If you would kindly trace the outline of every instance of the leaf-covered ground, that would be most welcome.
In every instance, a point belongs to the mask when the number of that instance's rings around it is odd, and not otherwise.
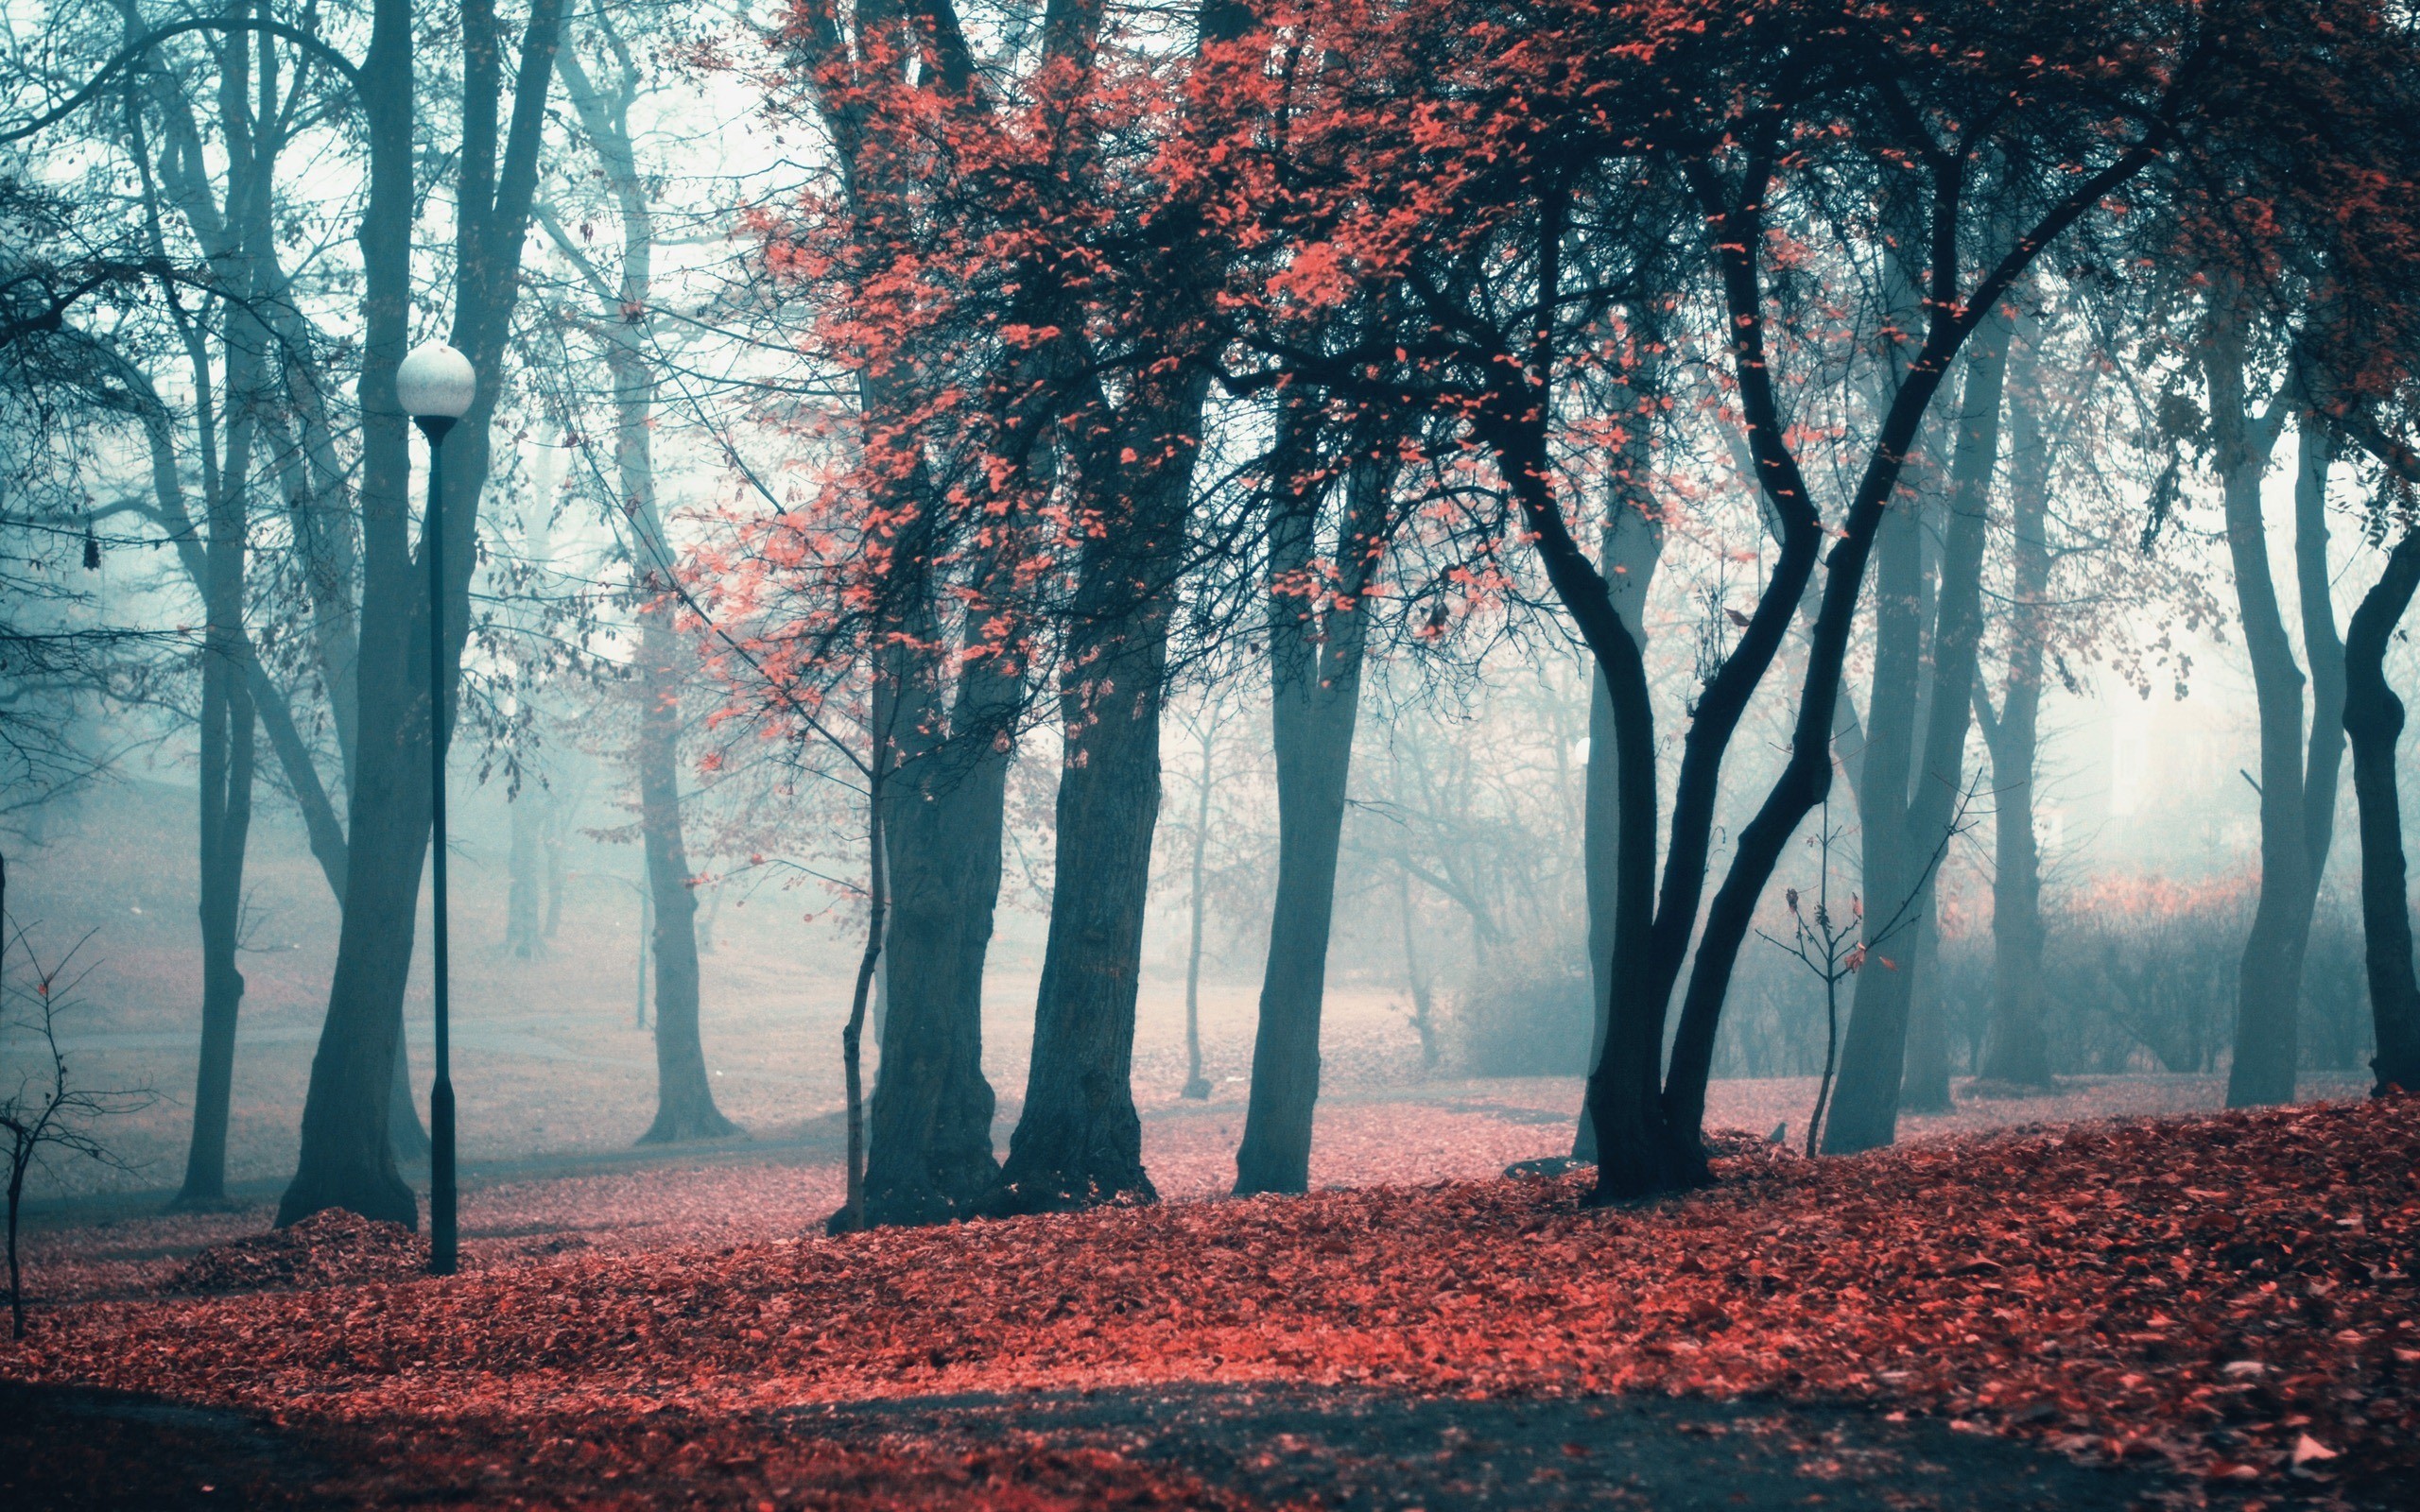
[[[942,1436],[857,1431],[825,1441],[798,1423],[887,1400],[1267,1388],[1398,1401],[1662,1396],[1857,1405],[1960,1435],[1995,1434],[2089,1460],[2141,1466],[2220,1500],[2336,1493],[2382,1506],[2420,1470],[2420,1300],[2409,1271],[2420,1231],[2420,1098],[1951,1140],[1812,1164],[1748,1142],[1712,1191],[1636,1210],[1585,1210],[1577,1179],[1378,1188],[819,1239],[534,1258],[459,1277],[188,1299],[79,1303],[45,1314],[31,1340],[0,1350],[0,1375],[261,1411],[290,1424],[475,1465],[497,1443],[519,1441],[552,1476],[489,1486],[493,1496],[580,1499],[624,1475],[653,1485],[680,1459],[689,1486],[742,1505],[821,1500],[861,1469],[905,1496],[1012,1503]],[[1002,1484],[1143,1497],[1251,1496],[1115,1444],[1031,1434],[1004,1440]]]

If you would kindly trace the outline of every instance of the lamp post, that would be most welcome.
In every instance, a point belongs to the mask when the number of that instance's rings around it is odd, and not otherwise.
[[[446,693],[442,680],[444,554],[441,447],[447,434],[471,406],[476,390],[475,370],[462,353],[440,340],[415,347],[400,364],[395,376],[396,400],[425,436],[429,449],[429,483],[424,539],[427,567],[428,680],[430,707],[433,1005],[435,1072],[430,1106],[431,1166],[431,1274],[454,1274],[458,1256],[455,1100],[450,1079],[445,780],[445,763],[448,730],[443,715]]]

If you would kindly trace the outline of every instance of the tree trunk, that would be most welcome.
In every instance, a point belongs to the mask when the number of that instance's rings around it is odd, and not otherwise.
[[[1279,809],[1279,860],[1244,1133],[1236,1157],[1236,1195],[1305,1192],[1320,1072],[1320,1027],[1336,879],[1367,626],[1359,596],[1383,547],[1394,470],[1380,459],[1362,458],[1348,467],[1343,524],[1332,563],[1338,580],[1331,587],[1313,561],[1319,496],[1316,492],[1280,499],[1271,527],[1269,621],[1272,726]]]
[[[1824,1131],[1825,1151],[1851,1152],[1892,1143],[1903,1070],[1910,981],[1915,964],[1903,927],[1895,937],[1877,940],[1878,934],[1906,920],[1893,917],[1912,893],[1907,799],[1912,761],[1923,631],[1918,604],[1922,530],[1915,495],[1908,492],[1895,503],[1876,536],[1876,635],[1858,806],[1861,822],[1861,893],[1866,957],[1854,981],[1849,1018],[1841,1047],[1839,1071]]]
[[[2364,927],[2365,957],[2376,1038],[2375,1093],[2420,1091],[2420,979],[2416,979],[2395,754],[2405,719],[2404,706],[2384,677],[2383,662],[2389,641],[2420,583],[2420,529],[2406,534],[2391,553],[2384,573],[2352,615],[2345,651],[2344,724],[2351,745],[2361,850],[2360,892]]]
[[[855,980],[849,1012],[841,1034],[845,1096],[844,1203],[825,1223],[826,1234],[851,1233],[867,1228],[864,1108],[862,1093],[861,1050],[872,986],[883,951],[888,926],[888,845],[884,831],[886,747],[890,744],[889,719],[884,716],[887,700],[878,691],[875,699],[875,732],[866,775],[868,785],[868,913],[866,938]]]
[[[1055,884],[1024,1106],[991,1208],[998,1212],[1028,1212],[1157,1197],[1140,1160],[1140,1126],[1131,1092],[1132,1051],[1151,842],[1160,802],[1159,721],[1175,575],[1183,545],[1205,383],[1190,373],[1130,402],[1131,418],[1112,427],[1088,459],[1084,485],[1107,527],[1088,534],[1080,562],[1068,658],[1059,691],[1066,750],[1056,805]]]
[[[1858,976],[1824,1148],[1848,1154],[1892,1143],[1910,1057],[1906,1044],[1910,1012],[1935,909],[1938,871],[1962,808],[1965,748],[1982,623],[1981,569],[1987,540],[1987,507],[1996,464],[2013,318],[2003,309],[1985,316],[1969,343],[1955,451],[1932,645],[1931,693],[1911,787],[1896,722],[1914,713],[1915,666],[1904,667],[1905,689],[1885,689],[1880,639],[1861,816],[1869,841],[1864,890],[1866,962]],[[1945,1027],[1935,1013],[1924,1055],[1913,1059],[1923,1101],[1945,1108],[1948,1103]],[[1876,866],[1872,839],[1878,828],[1895,830],[1881,867]],[[1877,613],[1891,609],[1888,588],[1878,586]],[[1879,582],[1887,585],[1893,563],[1886,553]]]
[[[1993,717],[1978,695],[1978,713],[1991,758],[1995,811],[1995,846],[1992,1006],[1979,1077],[1985,1080],[2046,1090],[2054,1085],[2043,1019],[2043,966],[2046,937],[2040,904],[2040,858],[2034,825],[2034,777],[2039,743],[2038,722],[2050,625],[2048,599],[2051,561],[2048,537],[2051,449],[2041,423],[2038,350],[2029,341],[2017,361],[2009,397],[2013,552],[2011,637],[2000,713]]]
[[[1196,823],[1193,837],[1188,901],[1189,929],[1185,994],[1188,1074],[1181,1094],[1188,1100],[1208,1100],[1212,1089],[1202,1074],[1200,1028],[1199,988],[1205,925],[1204,879],[1215,755],[1216,723],[1210,711],[1204,711],[1197,797]]]
[[[221,338],[224,368],[223,413],[214,414],[208,337],[179,314],[194,384],[196,438],[204,508],[203,547],[196,580],[203,600],[199,816],[199,911],[203,975],[202,1020],[189,1159],[177,1206],[205,1206],[224,1200],[227,1136],[236,1030],[245,982],[237,963],[254,764],[255,713],[248,679],[250,651],[244,623],[252,458],[266,395],[270,340],[254,309],[269,232],[267,200],[274,139],[250,130],[251,38],[227,38],[219,51],[229,103],[226,207],[222,233],[209,259],[231,294]],[[189,204],[209,207],[208,184],[188,182],[182,192]]]
[[[547,827],[544,844],[545,865],[546,901],[542,937],[551,941],[559,934],[569,876],[565,838],[562,831],[566,820],[562,809],[550,803],[546,817]]]
[[[932,741],[910,730],[911,752],[886,780],[889,868],[887,947],[880,955],[884,1015],[878,1034],[881,1056],[872,1105],[865,1218],[874,1225],[941,1222],[970,1215],[998,1182],[992,1130],[996,1100],[982,1068],[982,985],[1001,880],[1006,789],[1015,718],[1025,687],[1021,671],[1001,670],[995,656],[962,656],[947,739]],[[964,652],[1001,643],[985,610],[971,608],[961,642]]]
[[[1583,782],[1583,862],[1593,1004],[1589,1067],[1592,1073],[1603,1053],[1615,992],[1614,957],[1620,833],[1618,752],[1612,703],[1602,668],[1592,668],[1588,756]],[[1611,502],[1599,546],[1599,560],[1617,612],[1643,647],[1646,643],[1643,610],[1660,558],[1663,535],[1661,522],[1641,511],[1629,490],[1617,490]],[[1576,1123],[1572,1159],[1594,1163],[1598,1153],[1594,1124],[1584,1106]],[[1644,427],[1640,427],[1631,466],[1641,480],[1648,462]]]
[[[642,833],[653,915],[652,937],[655,976],[654,1040],[658,1072],[658,1109],[653,1123],[637,1142],[643,1144],[733,1137],[741,1132],[715,1105],[702,1051],[700,1022],[700,974],[695,930],[696,903],[682,823],[677,766],[683,645],[670,626],[670,608],[658,603],[646,611],[641,627],[641,726],[637,752]]]
[[[363,249],[362,484],[363,595],[358,653],[356,782],[350,796],[345,904],[329,999],[303,1112],[299,1167],[278,1208],[282,1226],[331,1206],[416,1227],[417,1201],[394,1167],[388,1118],[420,884],[430,834],[429,746],[450,733],[477,543],[477,506],[489,461],[489,429],[502,381],[502,358],[533,194],[562,0],[535,0],[524,35],[510,128],[499,161],[496,113],[503,92],[495,15],[482,5],[465,9],[463,142],[458,177],[458,257],[454,338],[478,373],[478,396],[445,445],[444,651],[434,668],[426,663],[425,568],[410,547],[407,438],[392,380],[406,347],[412,214],[413,69],[410,0],[375,0],[360,91],[372,167],[359,238]]]
[[[242,668],[214,659],[204,673],[201,762],[200,919],[203,975],[202,1025],[191,1142],[183,1181],[175,1207],[207,1207],[224,1202],[228,1133],[238,1015],[246,983],[236,962],[254,766],[254,716]]]
[[[552,59],[614,199],[621,236],[619,278],[612,285],[582,257],[598,310],[614,406],[614,465],[638,609],[638,731],[633,753],[652,926],[659,1109],[639,1144],[732,1137],[741,1132],[716,1108],[702,1051],[697,909],[680,801],[680,742],[686,650],[674,626],[675,560],[658,508],[652,460],[653,390],[647,322],[652,296],[653,218],[627,122],[627,109],[641,86],[634,65],[626,64],[610,99],[590,76],[575,48],[565,47]],[[599,11],[595,24],[611,31],[611,14]]]
[[[1948,366],[1972,330],[1936,301],[1926,316],[1926,334],[1876,430],[1875,442],[1825,560],[1824,596],[1812,635],[1788,759],[1754,815],[1737,833],[1731,867],[1708,909],[1690,974],[1664,1096],[1668,1135],[1684,1155],[1698,1146],[1712,1047],[1732,976],[1764,889],[1798,825],[1827,796],[1832,784],[1831,746],[1847,648],[1874,541],[1910,450]],[[1737,374],[1767,493],[1804,516],[1812,513],[1805,479],[1786,443],[1763,353],[1763,314],[1754,252],[1763,184],[1758,182],[1745,202],[1716,216]],[[2034,255],[2151,161],[2151,149],[2136,146],[2071,190],[2014,241],[2018,249],[1975,287],[1963,304],[1969,314],[1989,315]],[[1955,223],[1957,186],[1936,180],[1927,217],[1939,224]],[[1945,242],[1927,279],[1933,285],[1953,284],[1956,271]],[[1699,198],[1711,204],[1726,191],[1703,168],[1692,175]],[[1789,585],[1793,599],[1804,580]]]
[[[1399,868],[1397,878],[1397,903],[1404,948],[1407,987],[1413,1003],[1411,1020],[1421,1043],[1424,1072],[1434,1072],[1440,1057],[1432,992],[1429,978],[1420,960],[1417,945],[1417,925],[1411,902],[1409,870]]]
[[[432,1153],[432,1140],[422,1122],[410,1078],[406,1037],[399,1031],[395,1042],[389,1121],[391,1146],[399,1165],[427,1164]]]
[[[2204,360],[2211,400],[2211,423],[2224,502],[2227,541],[2257,705],[2261,751],[2259,794],[2261,876],[2257,904],[2239,965],[2237,1019],[2228,1090],[2230,1108],[2291,1101],[2297,1078],[2297,1033],[2303,962],[2318,882],[2307,808],[2303,694],[2305,679],[2285,627],[2272,579],[2261,491],[2280,420],[2277,409],[2257,421],[2246,413],[2244,335],[2238,313],[2228,309],[2216,324]],[[2326,462],[2306,449],[2306,471],[2316,461],[2323,489]]]
[[[1938,900],[1936,895],[1910,936],[1912,954],[1908,1049],[1900,1096],[1901,1108],[1907,1111],[1938,1113],[1951,1110],[1949,1027],[1931,970],[1939,956]]]

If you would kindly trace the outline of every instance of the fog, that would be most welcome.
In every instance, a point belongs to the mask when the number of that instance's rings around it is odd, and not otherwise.
[[[1323,1097],[1481,1097],[1501,1077],[1514,1101],[1576,1108],[1591,1012],[1582,829],[1589,747],[1586,661],[1547,613],[1508,605],[1470,633],[1470,654],[1395,649],[1381,660],[1357,742],[1327,974]],[[608,627],[596,665],[546,685],[531,717],[499,717],[451,753],[453,1007],[463,1159],[502,1174],[627,1152],[656,1105],[647,895],[616,640]],[[2257,885],[2257,726],[2240,646],[2223,631],[2171,636],[2145,687],[2114,668],[2168,627],[2147,614],[2047,693],[2035,826],[2043,850],[2055,1074],[2065,1078],[2200,1076],[2208,1101],[2232,1052],[2235,972]],[[68,729],[80,775],[20,796],[5,816],[11,928],[47,960],[74,950],[78,985],[61,1024],[79,1078],[158,1094],[111,1131],[125,1168],[52,1160],[32,1177],[34,1197],[172,1188],[190,1128],[199,979],[191,723],[180,713],[86,696]],[[864,924],[859,827],[831,775],[710,728],[701,698],[685,741],[742,758],[708,778],[688,774],[704,1048],[718,1106],[759,1145],[823,1149],[837,1137],[843,1093],[838,1049]],[[1150,1115],[1180,1115],[1196,836],[1201,836],[1201,1057],[1220,1138],[1239,1137],[1275,880],[1278,818],[1263,673],[1193,673],[1169,703],[1136,1029],[1134,1094]],[[247,860],[229,1180],[262,1191],[288,1177],[340,919],[288,795],[263,783]],[[983,1071],[999,1095],[1002,1151],[1026,1073],[1049,909],[1054,744],[1047,730],[1026,734],[1011,775],[1006,874],[983,985]],[[2356,848],[2339,843],[2321,885],[2305,984],[2301,1068],[2308,1093],[2357,1090],[2375,1047],[2361,970]],[[1925,997],[1947,1022],[1954,1075],[1974,1075],[1989,1015],[1994,803],[1986,782],[1941,868],[1941,944]],[[1823,983],[1770,938],[1745,950],[1716,1057],[1717,1078],[1812,1078],[1824,1060]],[[1668,563],[1647,608],[1648,639],[1668,724],[1663,750],[1668,792],[1703,601],[1685,557]],[[170,619],[182,606],[156,553],[112,551],[90,589],[93,619]],[[1786,689],[1760,699],[1729,770],[1719,834],[1739,823],[1776,766],[1789,714]],[[422,1118],[430,1066],[427,897],[423,892],[404,1017]],[[1855,807],[1832,810],[1834,887],[1860,890]],[[1783,862],[1775,885],[1813,892],[1821,861],[1813,823]],[[514,943],[515,823],[540,836],[521,865],[538,937]],[[555,541],[604,539],[567,504],[552,515]],[[0,1048],[21,1073],[36,1051],[20,1020]],[[533,447],[535,487],[562,477],[561,464]],[[1773,897],[1759,928],[1786,936],[1788,916]],[[2354,827],[2350,786],[2340,796],[2339,835]],[[2390,675],[2407,679],[2415,658],[2399,644]],[[1198,825],[1208,733],[1209,823]]]

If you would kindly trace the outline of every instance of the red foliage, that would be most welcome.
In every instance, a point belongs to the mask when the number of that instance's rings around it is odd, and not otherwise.
[[[2420,1420],[2420,1314],[2405,1267],[2420,1228],[2420,1099],[1956,1141],[1821,1163],[1754,1152],[1719,1160],[1720,1188],[1647,1208],[1585,1210],[1579,1180],[1476,1182],[1201,1203],[635,1256],[580,1256],[464,1277],[185,1302],[88,1304],[60,1311],[0,1366],[15,1378],[95,1384],[360,1421],[468,1422],[675,1410],[710,1418],[758,1409],[927,1394],[1199,1382],[1352,1383],[1424,1393],[1744,1392],[1878,1400],[2109,1455],[2149,1453],[2211,1476],[2254,1477],[2325,1465],[2310,1446],[2369,1464],[2409,1460]]]
[[[316,1287],[406,1279],[424,1270],[428,1263],[427,1243],[401,1225],[367,1219],[339,1208],[317,1212],[284,1229],[207,1246],[167,1277],[163,1288],[169,1293],[205,1294]]]

